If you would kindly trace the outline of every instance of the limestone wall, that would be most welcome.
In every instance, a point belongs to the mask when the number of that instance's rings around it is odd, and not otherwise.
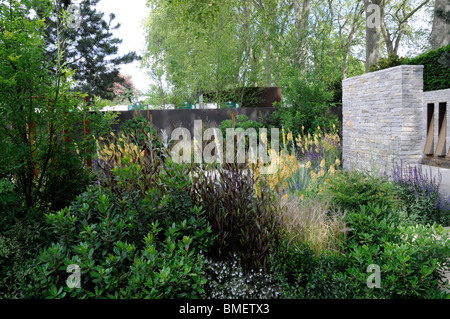
[[[347,79],[343,81],[343,161],[344,169],[353,169],[377,171],[382,174],[391,172],[394,159],[400,159],[406,164],[421,163],[426,135],[426,112],[424,107],[423,80],[423,66],[407,65],[402,65],[392,68],[378,71]]]

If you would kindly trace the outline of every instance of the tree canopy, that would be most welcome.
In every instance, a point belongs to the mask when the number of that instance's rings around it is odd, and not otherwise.
[[[152,9],[146,24],[147,51],[144,57],[144,65],[150,68],[154,80],[167,83],[167,87],[157,86],[159,96],[163,90],[174,99],[196,100],[203,91],[219,91],[238,87],[279,86],[289,88],[291,78],[300,77],[308,81],[323,81],[331,85],[347,77],[364,73],[364,65],[376,63],[381,57],[396,54],[413,55],[429,48],[430,21],[433,17],[433,3],[429,0],[360,0],[356,1],[342,0],[319,1],[315,0],[229,0],[225,1],[209,0],[171,0],[148,0],[148,6]],[[367,27],[368,7],[371,3],[379,7],[378,25],[373,28]]]

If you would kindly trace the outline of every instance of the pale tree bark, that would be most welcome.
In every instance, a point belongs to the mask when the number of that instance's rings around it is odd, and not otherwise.
[[[368,73],[371,65],[377,63],[381,56],[380,48],[381,30],[381,25],[374,26],[370,26],[369,23],[366,23],[366,61],[365,65],[366,69],[366,73]],[[366,20],[372,19],[373,15],[372,11],[368,10],[370,5],[375,5],[379,7],[382,13],[382,8],[384,5],[384,0],[364,0],[364,5],[366,13]],[[379,17],[375,17],[375,19],[379,19],[380,22],[381,16]]]
[[[295,14],[295,25],[297,33],[298,38],[300,42],[300,50],[298,58],[298,62],[301,66],[306,67],[307,45],[307,38],[309,22],[309,16],[311,9],[311,0],[304,0],[302,5],[300,4],[300,0],[293,0],[293,6]]]
[[[450,0],[435,0],[435,8],[433,25],[431,34],[430,38],[430,42],[433,50],[450,44],[450,23],[445,19],[444,15],[446,14],[448,15],[450,11]]]

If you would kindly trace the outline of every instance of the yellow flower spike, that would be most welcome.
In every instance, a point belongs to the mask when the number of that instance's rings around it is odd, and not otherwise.
[[[323,177],[325,174],[323,167],[319,172],[318,175],[319,177]]]
[[[340,160],[337,158],[335,162],[338,167],[340,164]]]
[[[325,159],[322,159],[321,164],[320,162],[320,167],[323,169],[325,165]]]
[[[328,171],[328,173],[331,175],[329,176],[334,176],[335,172],[335,170],[334,165],[331,165]]]
[[[305,167],[308,169],[311,167],[311,161],[308,161]]]
[[[287,135],[287,139],[288,141],[292,141],[293,140],[293,136],[291,132],[290,131]]]

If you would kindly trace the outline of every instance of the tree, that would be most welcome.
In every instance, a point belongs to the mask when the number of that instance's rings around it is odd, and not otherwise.
[[[160,0],[148,1],[152,8],[151,14],[146,24],[147,42],[147,53],[144,57],[144,62],[158,78],[164,77],[169,85],[169,94],[174,100],[168,103],[177,104],[184,101],[196,102],[200,94],[215,91],[217,103],[222,99],[221,93],[245,81],[245,73],[242,68],[246,58],[236,31],[237,26],[233,9],[234,1],[221,2],[217,1],[187,1],[181,0],[169,2]]]
[[[430,38],[430,42],[433,49],[437,49],[444,46],[450,44],[450,2],[447,0],[435,0],[433,26]]]
[[[109,90],[112,90],[116,97],[114,99],[114,103],[119,104],[127,103],[132,104],[136,102],[140,94],[140,92],[135,88],[130,76],[119,74],[119,77],[123,80],[120,82],[113,83],[113,87]]]
[[[382,16],[382,6],[385,2],[382,0],[364,0],[364,5],[366,13],[366,72],[369,72],[371,65],[377,63],[381,57],[380,45],[381,35],[381,26],[380,24]]]
[[[58,59],[56,42],[61,44],[63,54],[62,58],[67,67],[78,71],[73,75],[75,82],[74,90],[88,93],[91,98],[95,95],[105,99],[113,100],[114,94],[110,91],[114,83],[124,81],[119,76],[119,65],[130,63],[139,58],[134,51],[123,56],[111,57],[118,54],[118,46],[123,40],[113,37],[112,31],[119,28],[120,24],[114,24],[115,15],[111,13],[108,20],[104,20],[104,13],[97,11],[95,7],[99,0],[82,0],[79,6],[80,10],[78,19],[79,27],[63,28],[64,17],[73,1],[70,0],[53,0],[54,9],[53,16],[46,18],[46,37],[48,56],[53,60]],[[34,6],[40,15],[41,1],[35,1]]]
[[[385,0],[382,6],[381,25],[381,29],[388,56],[393,55],[397,55],[400,48],[401,41],[405,35],[408,36],[412,36],[413,30],[411,27],[410,22],[415,15],[430,2],[430,0],[412,1],[404,1]]]
[[[24,204],[24,212],[28,212],[34,207],[45,209],[57,209],[66,204],[86,186],[88,177],[84,168],[84,162],[92,153],[83,151],[93,148],[93,140],[75,128],[85,120],[91,121],[92,134],[99,134],[98,128],[104,128],[96,114],[91,114],[84,108],[83,95],[76,95],[70,92],[72,81],[68,80],[75,74],[61,63],[61,58],[51,61],[46,57],[45,28],[44,18],[52,13],[52,7],[50,1],[41,1],[40,12],[42,19],[29,17],[33,1],[25,0],[0,1],[0,89],[0,151],[2,155],[0,161],[0,178],[5,178],[13,183]],[[60,43],[56,42],[56,51],[62,53]]]

